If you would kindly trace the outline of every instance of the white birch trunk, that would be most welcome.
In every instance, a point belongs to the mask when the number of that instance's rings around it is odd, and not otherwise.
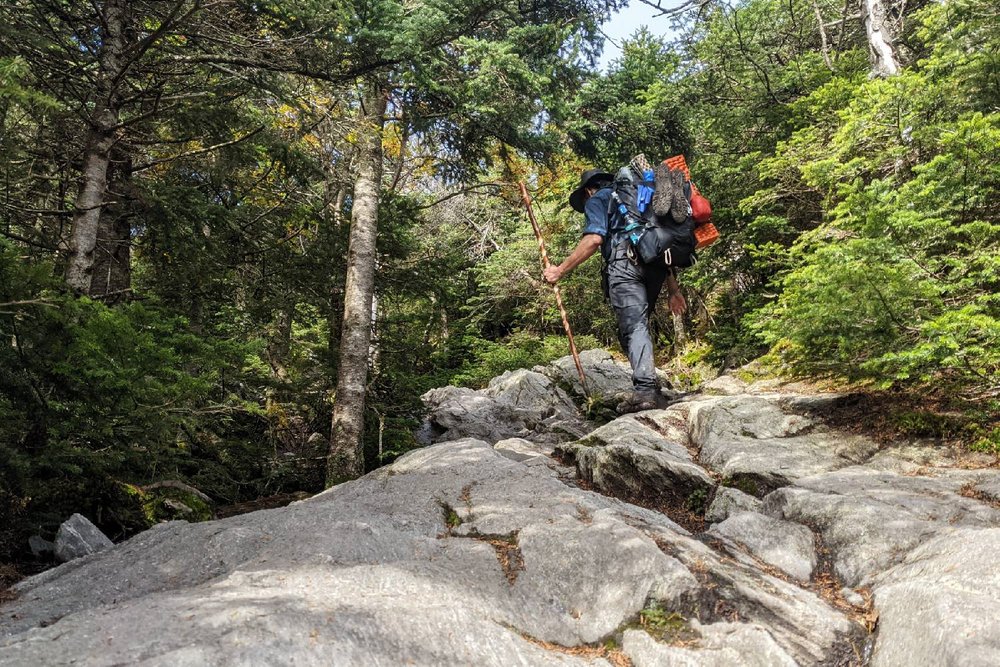
[[[341,332],[340,357],[337,387],[332,419],[330,450],[327,465],[327,486],[360,476],[364,469],[362,442],[366,383],[368,375],[372,322],[378,209],[383,157],[382,140],[386,102],[385,90],[366,83],[362,97],[362,134],[366,137],[359,148],[352,209],[346,277],[344,292],[344,314]]]
[[[868,42],[872,67],[872,75],[883,77],[893,76],[899,73],[900,67],[893,46],[894,35],[887,20],[888,16],[883,0],[862,0],[862,9],[861,16]]]

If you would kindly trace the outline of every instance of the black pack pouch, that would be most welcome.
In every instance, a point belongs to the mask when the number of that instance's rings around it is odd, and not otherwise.
[[[693,234],[693,222],[690,216],[682,223],[678,224],[671,222],[647,223],[643,232],[637,242],[633,244],[639,260],[647,264],[662,260],[669,266],[676,268],[688,268],[696,262],[695,245]]]

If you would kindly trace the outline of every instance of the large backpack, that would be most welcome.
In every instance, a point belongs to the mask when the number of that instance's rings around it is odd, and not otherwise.
[[[625,223],[625,233],[628,238],[630,256],[636,261],[647,263],[662,261],[673,268],[688,268],[698,260],[696,250],[717,240],[718,234],[710,223],[711,207],[691,181],[683,156],[676,156],[664,161],[665,168],[652,169],[642,154],[618,171],[615,178],[609,213],[620,217]],[[682,188],[675,187],[671,196],[673,207],[670,214],[663,211],[658,216],[652,204],[657,187],[669,187],[670,176],[676,179],[678,186],[683,181]],[[682,199],[676,199],[682,190]]]

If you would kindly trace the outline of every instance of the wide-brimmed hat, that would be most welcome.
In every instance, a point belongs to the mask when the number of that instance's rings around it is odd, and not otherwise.
[[[578,212],[583,213],[586,199],[586,194],[585,189],[598,179],[613,180],[613,176],[609,173],[596,169],[592,169],[582,172],[580,186],[572,192],[569,198],[569,202],[572,208]]]

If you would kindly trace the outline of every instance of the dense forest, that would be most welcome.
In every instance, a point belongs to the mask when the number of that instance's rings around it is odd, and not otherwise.
[[[336,3],[317,0],[9,0],[0,11],[0,561],[22,560],[30,534],[49,536],[72,511],[86,514],[117,539],[165,518],[210,516],[202,495],[220,507],[322,488],[385,464],[417,444],[422,392],[447,384],[479,386],[498,373],[566,355],[562,327],[515,184],[527,182],[553,255],[562,258],[579,239],[582,218],[565,203],[585,167],[615,169],[639,151],[658,158],[684,153],[723,237],[680,277],[690,307],[684,318],[656,317],[660,360],[682,387],[756,359],[767,372],[818,379],[893,398],[895,427],[1000,455],[1000,8],[990,0],[834,0],[646,1],[655,24],[675,29],[669,41],[642,30],[605,72],[595,66],[618,3],[587,0],[348,0]],[[615,347],[614,319],[601,293],[596,258],[562,283],[569,315],[581,347]],[[182,504],[163,502],[173,492],[185,493]]]

